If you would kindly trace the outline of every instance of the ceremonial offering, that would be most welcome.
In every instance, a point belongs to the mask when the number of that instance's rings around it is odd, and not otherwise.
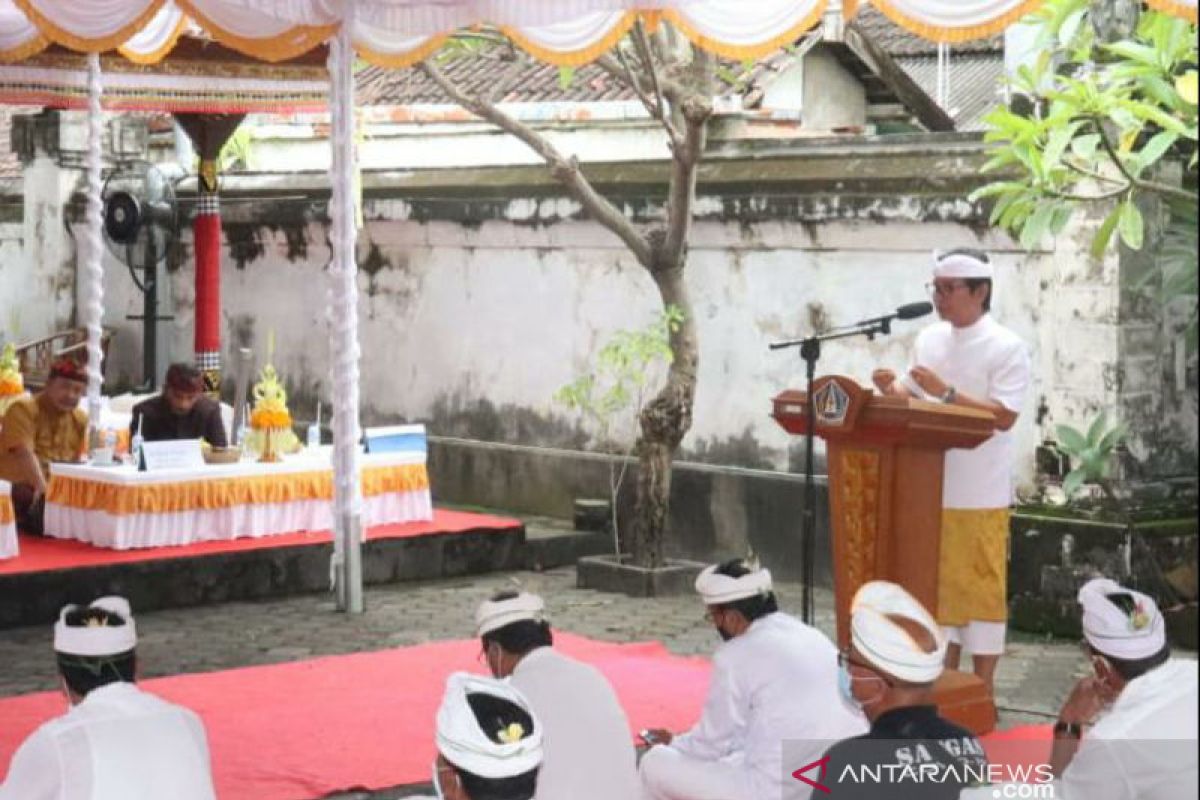
[[[22,373],[21,375],[14,347],[10,342],[4,348],[0,356],[0,416],[2,416],[12,402],[25,393]]]
[[[287,404],[287,393],[270,359],[273,348],[273,334],[269,338],[267,363],[262,369],[259,380],[252,389],[254,403],[250,418],[251,432],[246,446],[253,452],[258,454],[258,461],[268,463],[279,461],[281,454],[297,452],[303,446],[292,430],[292,419]]]

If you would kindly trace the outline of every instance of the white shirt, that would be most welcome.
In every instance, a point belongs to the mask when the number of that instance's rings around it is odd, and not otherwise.
[[[1198,670],[1196,661],[1172,659],[1148,673],[1129,682],[1112,706],[1083,737],[1079,749],[1061,778],[1056,796],[1070,800],[1175,800],[1198,797]]]
[[[722,644],[714,654],[711,682],[701,718],[689,732],[676,736],[670,746],[696,759],[740,764],[747,774],[748,796],[759,798],[808,798],[812,788],[798,781],[784,782],[783,752],[787,751],[787,773],[818,759],[833,742],[867,732],[867,720],[843,701],[838,688],[837,652],[832,642],[819,631],[780,611],[755,620],[746,632]]]
[[[571,658],[549,647],[540,647],[530,652],[518,662],[509,681],[528,699],[535,716],[544,727],[544,760],[538,776],[536,800],[618,800],[638,797],[638,782],[633,734],[626,716],[611,685],[596,667]]]
[[[995,321],[990,314],[985,314],[971,326],[957,328],[944,321],[925,328],[918,335],[915,345],[914,364],[929,368],[956,390],[979,399],[991,400],[1014,412],[1021,410],[1030,380],[1031,366],[1027,347],[1015,334]],[[998,431],[974,449],[951,449],[946,452],[943,489],[943,507],[955,509],[978,509],[1007,508],[1013,500],[1014,430]]]
[[[95,689],[65,714],[42,725],[15,751],[5,783],[0,786],[0,800],[196,800],[215,799],[205,732],[199,717],[193,712],[145,692],[132,683],[118,682]]]

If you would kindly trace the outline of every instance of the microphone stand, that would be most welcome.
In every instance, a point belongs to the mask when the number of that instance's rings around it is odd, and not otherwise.
[[[868,340],[874,340],[876,335],[890,335],[890,327],[897,314],[889,314],[805,338],[771,343],[768,349],[775,350],[799,346],[800,357],[805,361],[806,383],[806,422],[804,507],[801,530],[802,562],[802,620],[807,624],[813,624],[814,617],[813,590],[815,575],[816,501],[814,467],[815,412],[813,398],[813,385],[815,378],[816,364],[820,357],[822,342],[857,336],[866,336]]]

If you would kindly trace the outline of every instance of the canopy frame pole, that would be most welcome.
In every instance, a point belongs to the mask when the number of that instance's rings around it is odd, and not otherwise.
[[[102,207],[102,137],[103,115],[101,100],[103,88],[99,53],[88,53],[87,57],[88,83],[87,148],[85,160],[86,194],[85,227],[81,314],[86,331],[87,373],[87,407],[89,423],[92,431],[96,431],[101,417],[102,363],[103,274]]]
[[[343,20],[337,35],[330,42],[329,57],[332,161],[330,206],[332,255],[329,277],[330,290],[334,464],[334,506],[335,546],[332,566],[338,609],[355,615],[364,611],[361,556],[363,504],[360,475],[359,363],[357,266],[355,256],[357,230],[352,183],[354,164],[354,53],[351,39],[353,3],[346,5],[347,18]]]

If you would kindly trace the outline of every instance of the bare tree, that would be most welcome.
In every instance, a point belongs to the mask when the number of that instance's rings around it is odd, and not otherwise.
[[[672,160],[664,223],[637,224],[594,188],[575,157],[560,152],[543,134],[499,109],[494,90],[489,97],[468,93],[449,79],[433,58],[418,66],[457,104],[521,140],[544,160],[555,179],[580,203],[587,214],[618,236],[651,278],[665,308],[674,306],[683,312],[682,321],[669,335],[673,358],[665,382],[640,413],[639,464],[634,521],[626,544],[635,564],[652,568],[664,564],[663,542],[667,523],[673,457],[691,424],[697,377],[699,349],[695,320],[684,279],[698,168],[705,151],[707,124],[712,112],[715,66],[712,56],[689,45],[665,25],[651,38],[639,23],[619,46],[596,61],[601,68],[635,92],[651,117],[664,128]],[[520,58],[514,47],[497,32],[467,33],[477,53],[480,40],[500,49],[506,59]]]

